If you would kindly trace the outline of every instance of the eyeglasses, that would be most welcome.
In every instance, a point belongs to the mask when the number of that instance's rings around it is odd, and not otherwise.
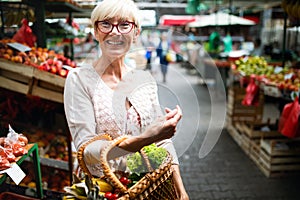
[[[133,22],[126,21],[120,22],[117,24],[113,24],[108,21],[96,21],[95,23],[95,27],[97,27],[101,32],[105,34],[110,34],[108,33],[112,32],[113,28],[116,27],[119,33],[124,34],[126,34],[130,32],[136,24]]]

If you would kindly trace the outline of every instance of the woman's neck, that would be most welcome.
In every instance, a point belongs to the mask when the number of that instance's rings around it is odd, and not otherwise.
[[[106,59],[100,58],[99,58],[94,65],[95,68],[101,77],[104,76],[112,76],[116,78],[121,80],[121,79],[125,72],[126,74],[126,67],[123,59],[116,59],[113,61],[112,62]]]
[[[125,75],[127,71],[125,64],[123,59],[118,59],[111,62],[106,61],[100,58],[94,65],[94,67],[97,72],[105,83],[112,89],[114,90]]]

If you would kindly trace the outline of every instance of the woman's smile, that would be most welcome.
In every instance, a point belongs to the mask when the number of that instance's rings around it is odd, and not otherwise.
[[[122,45],[125,43],[123,41],[117,40],[107,40],[106,43],[110,45]]]

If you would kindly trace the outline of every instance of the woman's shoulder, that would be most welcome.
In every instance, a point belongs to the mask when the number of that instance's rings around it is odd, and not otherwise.
[[[132,69],[131,71],[130,69],[129,75],[131,76],[132,80],[133,81],[142,84],[140,83],[148,82],[155,83],[155,79],[153,77],[150,72],[142,69]]]
[[[77,80],[84,81],[94,81],[97,77],[95,73],[93,68],[91,67],[85,67],[87,66],[81,67],[82,66],[78,67],[77,67],[70,70],[67,76],[66,80],[67,82],[70,81],[74,80],[79,81]]]

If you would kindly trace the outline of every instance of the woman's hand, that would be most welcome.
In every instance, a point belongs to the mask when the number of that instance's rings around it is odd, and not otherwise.
[[[180,195],[178,199],[179,200],[189,200],[189,197],[186,192],[185,193]]]
[[[171,167],[173,171],[173,178],[174,184],[178,198],[178,200],[189,200],[189,197],[186,191],[180,174],[180,170],[178,165],[172,165]]]
[[[153,143],[161,141],[165,139],[168,139],[174,136],[176,131],[176,127],[182,116],[182,112],[180,107],[176,105],[176,108],[172,110],[168,108],[165,109],[166,113],[164,116],[160,117],[157,119],[150,125],[147,128],[142,134],[137,136],[131,137],[129,139],[125,140],[118,145],[121,148],[128,151],[133,152],[139,151],[142,147],[149,145]]]
[[[175,109],[172,110],[168,108],[165,109],[166,113],[166,115],[158,119],[146,129],[146,131],[142,134],[145,138],[149,139],[151,143],[156,142],[173,137],[175,134],[177,125],[180,120],[182,116],[182,112],[180,107],[177,105]]]

